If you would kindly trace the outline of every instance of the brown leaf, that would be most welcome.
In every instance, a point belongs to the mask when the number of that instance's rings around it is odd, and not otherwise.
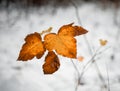
[[[44,74],[51,74],[55,72],[59,69],[60,63],[58,57],[53,51],[49,51],[47,56],[46,56],[44,65],[43,66],[43,70]]]
[[[74,36],[72,37],[84,34],[88,32],[87,30],[80,26],[71,26],[75,23],[70,23],[72,24],[65,25],[60,28],[58,32],[59,35],[63,35],[72,36]]]
[[[72,27],[73,23],[66,25],[63,26],[59,29],[58,34],[53,33],[47,34],[44,38],[45,42],[44,40],[44,45],[47,50],[50,51],[54,50],[60,55],[71,58],[76,58],[76,53],[77,55],[76,48],[76,39],[74,38],[75,36],[87,33],[87,30],[86,30],[79,26],[73,26]]]
[[[30,60],[34,57],[36,56],[38,59],[42,57],[45,51],[45,49],[42,42],[40,34],[35,32],[36,33],[30,34],[25,38],[26,43],[24,44],[23,45],[19,55],[18,60],[20,60],[25,61]]]

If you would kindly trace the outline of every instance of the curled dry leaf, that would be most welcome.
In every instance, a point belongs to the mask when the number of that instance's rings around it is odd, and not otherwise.
[[[55,72],[59,69],[60,63],[58,57],[53,51],[49,51],[47,56],[46,56],[44,65],[43,66],[43,70],[44,74],[51,74]]]
[[[107,40],[100,39],[99,42],[100,40],[100,45],[103,46],[105,46],[107,44]]]
[[[71,58],[76,58],[76,53],[77,55],[76,48],[76,39],[73,37],[75,36],[87,33],[87,30],[86,30],[81,27],[77,26],[73,26],[72,27],[73,23],[66,25],[63,26],[59,29],[58,34],[53,33],[47,34],[44,38],[44,45],[46,49],[50,51],[54,50],[60,55]]]
[[[40,34],[35,32],[35,33],[28,35],[25,39],[25,44],[23,44],[22,48],[19,55],[18,60],[20,60],[25,61],[30,60],[34,57],[36,56],[38,59],[42,57],[45,51],[45,48],[44,48]]]

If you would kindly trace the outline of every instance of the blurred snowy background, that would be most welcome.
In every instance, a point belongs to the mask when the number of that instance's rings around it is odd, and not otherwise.
[[[37,32],[41,32],[49,28],[49,27],[53,27],[52,32],[57,32],[59,28],[63,25],[68,24],[73,22],[77,25],[81,25],[78,23],[77,14],[78,13],[80,19],[83,27],[90,31],[84,36],[80,36],[76,37],[77,41],[77,52],[78,52],[77,56],[83,56],[84,58],[83,62],[76,60],[72,60],[78,69],[81,74],[84,65],[89,62],[92,56],[99,47],[99,39],[104,39],[108,41],[107,45],[101,48],[102,52],[94,58],[95,62],[96,63],[92,63],[84,73],[80,81],[77,91],[120,91],[120,33],[120,9],[119,5],[120,1],[118,0],[60,0],[0,0],[0,91],[75,91],[78,80],[77,73],[70,59],[60,56],[59,56],[61,64],[60,69],[52,75],[44,75],[42,69],[42,65],[44,62],[44,58],[45,56],[40,59],[33,58],[33,60],[26,62],[20,62],[16,61],[19,54],[19,52],[24,41],[25,36],[30,33]],[[86,41],[87,38],[87,43]]]

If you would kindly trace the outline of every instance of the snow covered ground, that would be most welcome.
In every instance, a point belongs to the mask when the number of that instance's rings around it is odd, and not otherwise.
[[[75,14],[75,8],[71,6],[65,9],[61,8],[54,10],[50,7],[38,9],[32,9],[28,11],[22,10],[11,9],[7,10],[0,10],[0,91],[75,91],[76,84],[77,74],[70,59],[60,56],[61,65],[58,71],[51,75],[44,75],[42,71],[42,65],[44,62],[44,56],[40,59],[33,58],[33,60],[26,62],[20,62],[16,61],[17,58],[22,45],[24,43],[24,39],[27,34],[35,32],[42,32],[40,31],[50,28],[48,27],[53,27],[52,32],[57,32],[59,28],[63,25],[68,24],[73,22],[78,25],[77,19]],[[108,88],[105,88],[102,86],[104,85],[99,76],[98,71],[95,65],[93,63],[86,71],[81,80],[83,84],[78,87],[78,91],[108,91],[109,87],[110,91],[120,91],[120,50],[119,45],[120,47],[120,36],[119,38],[120,32],[120,8],[117,10],[112,6],[105,9],[102,8],[100,4],[88,3],[84,3],[79,6],[79,13],[83,28],[84,27],[89,31],[86,36],[92,49],[93,55],[100,45],[99,43],[99,39],[105,39],[108,41],[107,45],[102,48],[103,50],[109,48],[96,57],[96,62],[98,66],[103,78],[106,85],[108,85],[109,80],[109,84]],[[82,67],[92,58],[89,52],[88,45],[86,44],[84,36],[76,37],[77,41],[78,56],[84,56],[84,61],[82,62],[75,60],[74,61],[80,72],[82,71]],[[106,75],[108,71],[108,76]]]

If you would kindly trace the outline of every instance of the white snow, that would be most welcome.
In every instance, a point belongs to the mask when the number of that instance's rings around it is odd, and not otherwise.
[[[52,14],[52,8],[48,7],[49,8],[33,9],[29,10],[28,13],[25,13],[25,10],[17,10],[15,9],[7,11],[8,10],[1,10],[0,13],[0,91],[75,91],[76,82],[77,74],[70,59],[65,57],[59,56],[61,64],[60,68],[58,71],[51,75],[44,75],[42,71],[42,63],[43,65],[44,61],[45,54],[43,58],[39,59],[34,58],[33,60],[26,62],[22,62],[16,61],[20,50],[23,43],[24,43],[24,39],[27,34],[35,32],[42,32],[40,31],[50,28],[48,27],[53,27],[52,33],[53,32],[57,32],[59,28],[63,25],[68,24],[74,22],[76,26],[77,25],[78,25],[77,19],[75,14],[75,10],[72,6],[65,9],[61,8],[57,8],[55,14]],[[110,86],[109,84],[111,90],[109,91],[120,91],[120,50],[119,45],[120,47],[120,37],[116,38],[117,35],[119,35],[117,31],[120,31],[120,7],[117,11],[117,15],[115,15],[115,9],[112,5],[112,7],[108,7],[104,9],[99,5],[101,4],[89,3],[84,3],[81,5],[79,5],[79,12],[82,25],[85,28],[89,31],[86,35],[87,38],[94,54],[95,50],[97,50],[100,45],[99,43],[99,39],[106,39],[109,43],[101,49],[109,48],[101,54],[96,57],[96,62],[104,79],[106,79],[105,80],[106,85],[108,81],[107,72],[107,67],[108,69],[109,78]],[[78,91],[108,91],[108,88],[103,88],[103,83],[100,79],[96,70],[96,68],[94,64],[87,69],[84,74],[82,80],[84,84],[78,87]],[[80,73],[81,71],[83,66],[91,59],[91,55],[89,53],[88,47],[83,36],[84,35],[76,37],[77,41],[77,46],[78,56],[82,55],[85,58],[83,62],[80,62],[76,60],[73,60],[76,65],[79,69]],[[119,26],[118,26],[114,23],[116,17]],[[114,53],[114,60],[111,58]]]

